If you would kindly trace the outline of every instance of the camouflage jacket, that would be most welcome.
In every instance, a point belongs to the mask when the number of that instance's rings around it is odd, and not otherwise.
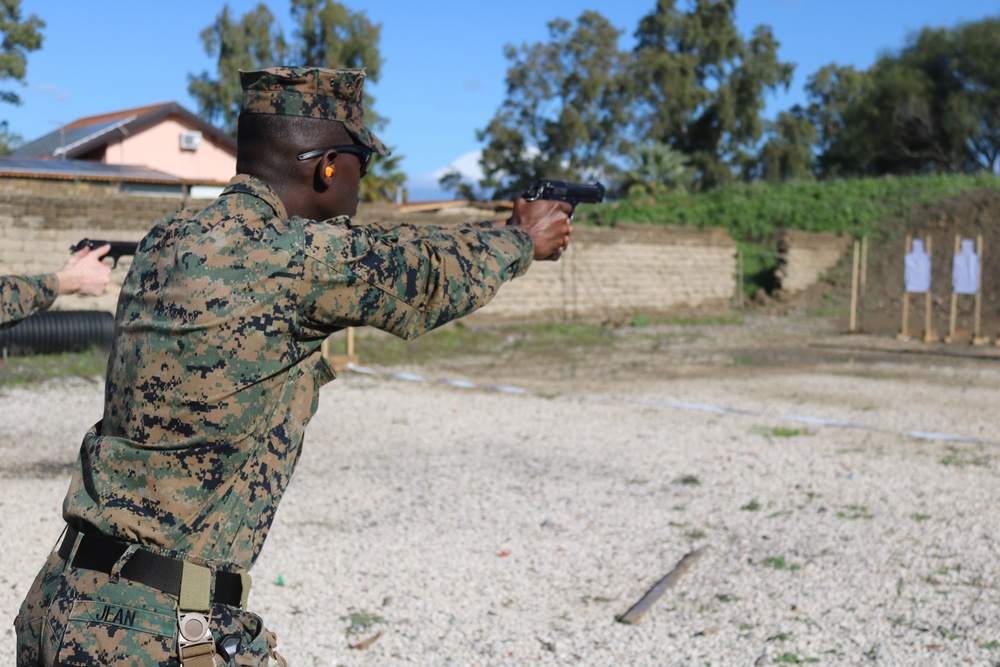
[[[53,274],[30,276],[0,276],[0,330],[8,328],[37,311],[49,308],[54,302],[58,293],[58,278]]]
[[[226,562],[249,568],[258,555],[300,453],[305,427],[316,410],[319,388],[335,376],[319,350],[327,335],[345,327],[370,325],[408,339],[478,309],[489,301],[503,283],[527,269],[534,250],[529,236],[517,228],[470,224],[453,228],[401,226],[386,229],[353,225],[347,217],[321,222],[287,217],[283,203],[265,183],[247,176],[236,176],[217,200],[202,211],[184,210],[157,224],[141,242],[119,297],[115,339],[109,361],[103,419],[85,437],[63,510],[71,525],[220,564]]]

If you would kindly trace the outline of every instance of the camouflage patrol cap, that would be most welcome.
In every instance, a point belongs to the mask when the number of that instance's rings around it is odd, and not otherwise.
[[[356,141],[385,157],[391,152],[362,122],[363,116],[362,95],[365,73],[364,69],[344,69],[338,70],[310,67],[274,67],[262,70],[240,72],[243,91],[241,112],[311,117],[341,122]]]

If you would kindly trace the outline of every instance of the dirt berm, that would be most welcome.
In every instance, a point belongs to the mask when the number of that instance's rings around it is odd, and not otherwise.
[[[984,249],[980,259],[982,284],[981,321],[982,335],[994,338],[1000,333],[1000,197],[1000,191],[980,191],[947,197],[913,211],[908,220],[887,221],[883,239],[869,239],[867,277],[859,308],[860,329],[876,335],[894,335],[900,332],[902,324],[904,261],[907,236],[932,240],[932,329],[942,336],[949,332],[952,291],[952,264],[956,237],[975,239],[981,235]],[[840,266],[807,292],[765,306],[765,310],[788,311],[791,307],[814,313],[832,307],[843,310],[849,307],[852,282],[852,258],[849,253]],[[957,333],[967,336],[974,328],[975,297],[960,295],[957,299]],[[925,298],[923,294],[910,294],[908,330],[911,335],[922,336],[925,322]]]

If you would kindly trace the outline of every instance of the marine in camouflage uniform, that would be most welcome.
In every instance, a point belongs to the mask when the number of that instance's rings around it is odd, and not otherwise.
[[[478,309],[492,298],[502,283],[523,273],[534,259],[557,258],[569,238],[568,204],[518,202],[511,221],[478,222],[456,227],[356,226],[349,220],[357,205],[357,185],[367,163],[365,151],[389,153],[361,121],[363,71],[276,68],[243,74],[239,172],[219,198],[202,211],[184,210],[156,225],[141,242],[120,294],[115,340],[109,361],[103,419],[85,435],[62,512],[70,528],[58,551],[50,555],[27,596],[16,620],[19,665],[212,665],[214,654],[242,665],[265,664],[275,656],[274,637],[246,607],[250,570],[259,553],[300,454],[305,427],[316,410],[319,388],[335,377],[320,351],[323,339],[344,327],[369,325],[409,339]],[[298,154],[315,195],[295,196],[289,183],[268,184],[241,157],[255,150],[242,132],[249,116],[288,116],[339,122],[354,143]],[[300,212],[344,213],[319,222]],[[170,582],[159,582],[149,569],[170,569]]]
[[[0,330],[10,327],[34,313],[39,311],[48,309],[54,302],[58,294],[58,280],[55,273],[33,276],[0,276]]]
[[[60,294],[77,293],[87,295],[98,295],[103,293],[110,278],[111,269],[100,262],[102,258],[110,249],[110,245],[92,250],[84,248],[73,254],[59,271],[42,275],[0,276],[0,330],[8,328],[35,313],[50,308]]]

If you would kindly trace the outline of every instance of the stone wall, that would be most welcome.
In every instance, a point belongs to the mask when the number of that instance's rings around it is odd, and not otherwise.
[[[470,322],[532,320],[546,319],[555,320],[623,321],[635,315],[664,316],[687,314],[721,314],[730,308],[737,288],[736,247],[728,232],[659,225],[620,224],[612,228],[576,228],[568,252],[557,262],[538,262],[523,276],[504,286],[491,303],[469,318]],[[434,212],[401,214],[389,206],[369,206],[357,216],[362,225],[366,219],[392,220],[420,224],[450,224],[475,219],[506,218],[510,210],[468,207],[444,209]]]
[[[624,225],[611,228],[578,228],[567,254],[558,262],[539,262],[524,276],[505,286],[491,304],[474,316],[480,321],[499,321],[545,319],[623,320],[638,314],[657,316],[695,312],[702,314],[722,313],[729,308],[736,288],[735,247],[727,232],[646,225]],[[153,223],[184,205],[179,198],[138,197],[97,192],[73,192],[68,188],[47,195],[0,191],[0,270],[5,274],[28,274],[55,271],[66,259],[69,247],[83,238],[139,241]],[[362,206],[357,221],[377,218],[419,223],[447,224],[458,219],[505,217],[504,212],[468,210],[446,214],[400,214],[390,207]],[[98,298],[62,297],[57,302],[56,309],[115,310],[118,289],[130,262],[126,257],[115,271],[107,295]]]
[[[72,178],[32,178],[4,177],[0,180],[0,193],[5,193],[46,197],[72,196],[81,197],[95,197],[116,196],[119,191],[120,183],[115,181],[105,180],[101,181],[83,180]]]
[[[504,286],[492,302],[474,316],[474,320],[513,320],[537,319],[621,322],[635,315],[662,316],[693,313],[722,314],[730,307],[736,288],[735,261],[736,247],[727,233],[719,230],[703,231],[685,228],[642,225],[622,225],[611,228],[581,228],[576,230],[568,251],[559,262],[538,262],[523,276]]]
[[[86,184],[78,184],[83,190],[75,194],[71,183],[65,188],[55,188],[56,193],[45,196],[29,193],[0,191],[0,271],[7,275],[35,274],[52,272],[60,268],[68,256],[70,247],[84,238],[125,241],[139,241],[156,221],[181,208],[183,201],[179,198],[154,198],[112,194]],[[70,310],[115,310],[118,292],[130,261],[124,257],[112,274],[112,280],[105,294],[99,297],[64,296],[58,299],[53,309]]]
[[[776,273],[782,291],[788,294],[792,294],[804,291],[831,269],[835,267],[851,246],[851,239],[847,234],[817,233],[794,230],[786,230],[780,236],[778,245],[779,255],[779,267]]]

